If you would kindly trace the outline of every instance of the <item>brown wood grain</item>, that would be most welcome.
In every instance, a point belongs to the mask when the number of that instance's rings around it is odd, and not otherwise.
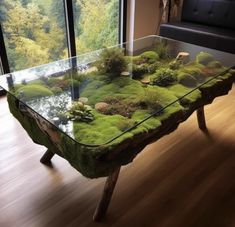
[[[53,157],[51,166],[47,167],[39,162],[40,158],[46,150],[45,148],[34,144],[19,124],[9,113],[5,97],[0,99],[0,227],[62,227],[67,226],[71,227],[96,226],[123,226],[190,227],[235,227],[235,221],[235,86],[230,94],[216,99],[212,104],[205,107],[208,132],[204,133],[198,129],[196,112],[173,133],[164,137],[157,142],[147,147],[144,152],[140,153],[132,164],[122,168],[107,215],[103,222],[98,224],[92,221],[92,216],[103,189],[105,178],[90,180],[83,177],[63,159],[58,156]]]

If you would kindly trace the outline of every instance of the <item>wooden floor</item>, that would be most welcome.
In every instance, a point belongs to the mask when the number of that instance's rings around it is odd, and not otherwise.
[[[122,169],[107,216],[103,223],[93,223],[91,218],[103,187],[104,179],[90,180],[83,177],[64,160],[58,157],[53,157],[53,168],[46,167],[38,161],[46,148],[34,144],[16,120],[9,114],[5,98],[0,98],[0,227],[54,227],[115,226],[182,227],[235,227],[235,94],[235,86],[228,96],[220,97],[211,105],[206,107],[206,115],[209,133],[205,134],[198,130],[195,114],[189,118],[187,122],[181,124],[178,130],[146,148],[136,159],[133,163]]]

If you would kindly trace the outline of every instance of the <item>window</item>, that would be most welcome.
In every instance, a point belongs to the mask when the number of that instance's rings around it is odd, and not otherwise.
[[[65,21],[63,0],[56,0],[58,1],[48,0],[0,0],[0,19],[3,29],[4,39],[11,71],[15,71],[58,60],[64,58],[68,57],[65,30]]]
[[[119,38],[119,14],[120,0],[90,0],[86,1],[78,0],[73,0],[74,18],[75,29],[76,41],[76,45],[77,53],[80,54],[88,51],[95,50],[102,48],[106,46],[112,46],[118,44]]]

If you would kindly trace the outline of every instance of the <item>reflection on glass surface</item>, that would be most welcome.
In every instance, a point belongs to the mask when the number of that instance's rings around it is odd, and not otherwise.
[[[231,76],[229,67],[235,66],[235,59],[234,55],[197,46],[154,36],[150,36],[137,40],[130,45],[128,43],[123,45],[88,53],[77,57],[77,67],[71,67],[73,59],[59,61],[46,65],[6,75],[0,81],[0,85],[7,89],[25,105],[21,106],[23,111],[34,111],[79,143],[89,146],[96,146],[109,143],[121,136],[128,136],[144,131],[150,131],[160,125],[162,120],[177,112],[181,111],[202,96],[198,88],[218,82],[222,78],[226,78]],[[129,46],[133,47],[134,52],[127,51]]]
[[[77,53],[80,54],[100,49],[104,47],[112,46],[118,44],[119,30],[119,0],[98,0],[100,1],[92,0],[83,1],[79,0],[73,0],[74,16],[75,22],[76,44]]]
[[[38,0],[19,0],[15,1],[11,0],[1,0],[0,9],[0,22],[3,28],[5,43],[11,71],[19,70],[43,64],[65,58],[67,58],[67,50],[65,24],[65,20],[63,0],[52,1]]]

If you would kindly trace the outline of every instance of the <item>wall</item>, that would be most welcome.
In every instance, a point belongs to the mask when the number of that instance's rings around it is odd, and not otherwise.
[[[159,4],[160,0],[135,0],[135,20],[134,39],[135,39],[149,35],[153,35],[156,34],[158,25],[160,20],[160,15]],[[130,28],[130,15],[131,9],[130,11],[131,0],[128,0],[127,11],[127,40],[129,40]]]
[[[134,33],[135,39],[149,35],[155,35],[157,31],[157,27],[159,23],[160,15],[159,4],[160,0],[136,0],[135,15],[135,29]]]

